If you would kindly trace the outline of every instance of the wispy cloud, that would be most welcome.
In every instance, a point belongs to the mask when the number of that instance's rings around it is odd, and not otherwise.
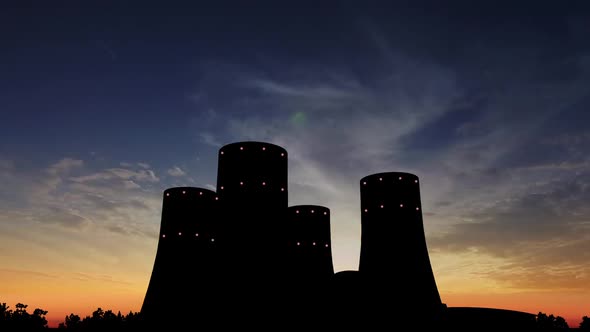
[[[27,275],[37,277],[53,279],[56,279],[60,277],[57,275],[43,272],[31,270],[13,269],[0,268],[0,271],[4,273],[11,274],[20,275],[18,276]]]
[[[208,145],[218,148],[222,146],[223,145],[220,141],[215,138],[213,134],[207,132],[203,132],[199,134],[199,136],[202,142]]]
[[[145,170],[144,169],[135,171],[133,170],[121,168],[112,168],[100,172],[88,175],[73,177],[70,178],[71,181],[83,183],[84,182],[98,181],[105,180],[110,180],[116,178],[123,180],[134,180],[139,181],[158,182],[160,179],[156,175],[154,171],[149,169]]]
[[[180,168],[181,167],[175,166],[167,170],[168,175],[175,177],[183,176],[187,174]]]
[[[114,279],[112,276],[104,274],[95,274],[79,272],[77,272],[72,274],[72,278],[81,281],[97,281],[127,285],[131,285],[132,283],[127,281]]]
[[[69,158],[64,158],[50,166],[47,170],[48,173],[54,175],[64,173],[74,168],[83,166],[83,161],[81,160]]]
[[[131,180],[127,180],[123,181],[123,182],[126,189],[136,189],[141,188],[141,186],[135,182]]]
[[[0,195],[0,200],[5,208],[3,212],[16,216],[25,223],[32,222],[59,225],[68,229],[89,230],[98,228],[116,230],[121,233],[152,236],[158,221],[160,205],[158,187],[154,187],[160,180],[153,169],[108,168],[103,170],[94,171],[83,160],[64,158],[44,168],[24,171],[17,167],[3,168],[6,176],[10,178],[14,188],[20,188],[19,192],[13,192],[9,195]],[[145,222],[151,220],[147,226]]]

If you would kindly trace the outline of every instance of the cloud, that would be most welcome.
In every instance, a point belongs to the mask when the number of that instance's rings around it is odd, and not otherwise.
[[[123,181],[123,182],[126,189],[137,189],[142,187],[133,181],[131,180],[127,180]]]
[[[186,175],[186,174],[182,169],[177,166],[174,166],[174,167],[168,170],[167,173],[171,176],[177,177]]]
[[[63,226],[68,228],[79,229],[83,228],[89,225],[92,221],[87,218],[80,215],[73,209],[57,206],[50,205],[45,207],[38,207],[32,216],[32,220],[37,221],[43,223],[50,223],[59,224]]]
[[[516,193],[496,202],[485,209],[467,212],[464,216],[470,222],[463,222],[452,225],[447,233],[428,238],[429,247],[438,252],[447,252],[462,253],[476,251],[481,254],[504,259],[503,268],[488,272],[489,277],[518,288],[551,289],[557,287],[581,288],[590,281],[590,268],[586,265],[590,256],[590,209],[585,202],[590,201],[590,172],[584,175],[571,180],[555,181],[539,186],[531,186],[522,192]]]
[[[127,285],[131,285],[132,283],[127,281],[114,279],[113,276],[102,274],[95,274],[79,272],[74,272],[76,273],[72,273],[72,278],[81,281],[98,281],[112,283],[122,284]]]
[[[153,170],[144,170],[144,169],[136,171],[128,169],[120,168],[111,168],[97,173],[81,176],[75,177],[71,177],[70,180],[79,183],[100,181],[116,179],[127,180],[143,181],[152,182],[158,182],[160,179],[156,175]]]
[[[81,160],[69,158],[64,158],[50,166],[47,170],[48,173],[53,175],[65,173],[74,168],[81,167],[85,163]]]
[[[203,132],[199,134],[199,137],[202,142],[208,145],[218,148],[222,146],[224,144],[219,141],[210,133],[206,132]]]
[[[55,279],[59,278],[59,276],[57,275],[47,273],[38,271],[30,270],[16,269],[12,269],[0,268],[0,272],[10,274],[15,274],[18,276],[27,275],[44,278]]]
[[[5,163],[7,167],[0,168],[0,175],[9,181],[12,191],[0,193],[0,202],[5,208],[0,217],[15,223],[29,224],[33,222],[47,226],[54,225],[70,231],[87,232],[106,230],[117,233],[142,237],[152,237],[158,224],[161,206],[159,187],[155,186],[160,180],[156,175],[154,170],[141,168],[136,170],[118,167],[94,170],[94,165],[72,158],[64,158],[44,168],[32,169],[23,169],[17,160]]]
[[[266,94],[270,96],[277,96],[281,98],[293,98],[307,100],[315,100],[323,103],[330,99],[339,100],[350,100],[355,98],[356,95],[348,92],[355,89],[362,89],[362,86],[358,85],[356,81],[343,81],[345,86],[339,87],[332,84],[312,84],[290,85],[266,79],[255,78],[245,83],[245,86]]]

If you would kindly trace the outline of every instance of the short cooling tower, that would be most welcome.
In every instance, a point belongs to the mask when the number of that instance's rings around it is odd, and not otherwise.
[[[287,256],[289,273],[296,278],[305,278],[317,280],[329,280],[334,274],[334,270],[332,261],[330,219],[330,210],[326,207],[315,205],[296,205],[288,208],[287,229],[288,239],[287,246],[288,252]]]
[[[150,280],[141,310],[142,315],[146,322],[162,323],[160,319],[170,319],[167,314],[177,316],[184,310],[191,311],[205,304],[218,270],[218,246],[219,240],[216,225],[219,199],[216,193],[208,189],[191,187],[176,187],[164,190],[159,240],[155,260]]]
[[[332,295],[331,284],[334,274],[331,249],[330,211],[327,207],[315,205],[295,205],[287,208],[286,228],[287,240],[286,245],[287,253],[285,257],[286,268],[285,273],[286,278],[284,307],[289,309],[286,321],[290,322],[290,327],[294,329],[313,330],[328,328],[332,325],[325,309],[331,306]]]
[[[370,298],[377,303],[392,303],[414,313],[421,313],[425,317],[439,313],[442,305],[429,258],[423,226],[419,181],[417,175],[401,172],[387,172],[374,174],[362,178],[360,182],[361,202],[361,250],[359,270]]]

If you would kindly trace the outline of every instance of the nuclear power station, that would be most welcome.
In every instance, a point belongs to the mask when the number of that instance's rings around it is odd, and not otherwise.
[[[492,316],[530,324],[532,314],[507,310],[467,308],[452,310],[442,303],[430,262],[423,224],[419,177],[405,172],[385,172],[368,175],[360,179],[360,202],[361,242],[359,268],[355,271],[333,271],[330,208],[319,205],[288,205],[288,153],[283,147],[267,142],[245,141],[228,144],[218,149],[217,190],[184,186],[164,190],[159,238],[152,272],[140,313],[142,320],[149,326],[197,325],[219,328],[239,326],[283,328],[287,326],[303,328],[332,327],[352,323],[379,328],[397,326],[395,317],[420,318],[420,325],[456,327],[459,321],[484,321]]]

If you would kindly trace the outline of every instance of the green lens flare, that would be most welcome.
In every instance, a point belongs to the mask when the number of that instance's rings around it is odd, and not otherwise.
[[[306,116],[304,112],[296,112],[291,115],[290,120],[292,124],[302,126],[300,125],[304,125],[306,121]]]

